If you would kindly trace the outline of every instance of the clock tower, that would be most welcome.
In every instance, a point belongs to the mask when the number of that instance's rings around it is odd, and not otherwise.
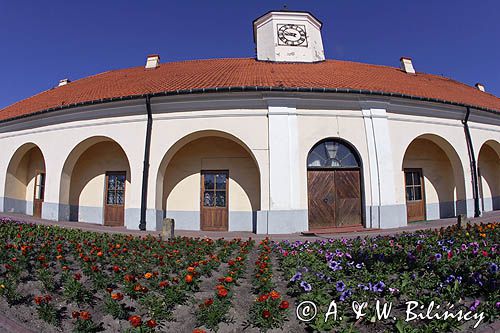
[[[254,40],[256,44],[257,56],[257,60],[265,61],[284,62],[317,62],[325,60],[324,52],[321,34],[322,23],[309,12],[289,11],[271,11],[253,21]]]

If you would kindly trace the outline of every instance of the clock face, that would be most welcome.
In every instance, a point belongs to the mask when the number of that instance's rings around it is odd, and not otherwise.
[[[307,46],[306,31],[304,25],[288,24],[278,25],[278,45],[295,46]]]

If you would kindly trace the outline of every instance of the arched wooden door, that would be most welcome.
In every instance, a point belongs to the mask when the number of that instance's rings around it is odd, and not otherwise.
[[[309,230],[316,230],[345,227],[354,227],[362,225],[362,200],[361,177],[361,167],[359,158],[356,152],[346,144],[339,140],[329,139],[317,144],[309,153],[307,163],[308,169],[307,173],[308,183],[308,208]]]

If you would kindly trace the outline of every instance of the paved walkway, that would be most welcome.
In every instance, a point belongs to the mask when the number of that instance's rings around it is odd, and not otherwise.
[[[382,235],[391,235],[404,232],[410,232],[418,230],[431,229],[438,229],[442,227],[446,227],[457,223],[457,218],[449,218],[437,220],[412,223],[406,227],[390,229],[364,229],[358,232],[312,235],[304,235],[300,233],[267,235],[263,234],[256,234],[249,232],[217,232],[199,231],[175,230],[175,236],[219,238],[223,237],[227,239],[238,238],[246,238],[251,237],[257,240],[263,239],[267,236],[274,240],[309,240],[329,238],[349,238]],[[60,221],[45,220],[22,214],[6,213],[0,213],[0,218],[11,218],[18,221],[46,225],[57,225],[66,228],[73,228],[88,231],[129,234],[136,235],[158,235],[162,232],[156,231],[151,231],[129,230],[123,227],[110,227],[96,224],[80,222]],[[481,217],[471,219],[469,223],[483,223],[500,222],[500,211],[485,212]]]

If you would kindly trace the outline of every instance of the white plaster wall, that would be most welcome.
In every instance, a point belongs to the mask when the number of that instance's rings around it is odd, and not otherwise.
[[[397,196],[395,200],[396,204],[405,204],[403,160],[406,151],[411,142],[418,137],[423,136],[430,139],[440,147],[446,154],[452,165],[457,186],[459,193],[457,200],[466,200],[467,210],[467,214],[470,218],[474,212],[471,182],[471,172],[467,148],[463,126],[459,120],[438,118],[430,119],[427,117],[392,113],[389,116],[389,126],[392,143],[392,149],[394,156],[394,180]],[[463,176],[463,180],[459,179]]]
[[[1,127],[0,140],[2,147],[0,163],[0,181],[4,180],[6,167],[15,150],[26,143],[33,142],[39,147],[45,157],[46,169],[46,182],[44,208],[42,210],[43,218],[58,220],[59,216],[59,202],[68,204],[67,198],[60,198],[61,182],[65,161],[75,147],[80,143],[92,137],[105,137],[116,141],[123,149],[128,157],[131,171],[131,183],[126,193],[126,201],[125,208],[134,208],[139,209],[140,205],[142,170],[144,151],[145,124],[146,118],[145,106],[136,101],[133,103],[118,103],[104,107],[81,108],[54,113],[49,120],[53,123],[44,126],[45,120],[36,118],[24,121],[23,126],[30,128],[28,129],[6,132],[6,126]],[[137,227],[138,221],[125,221],[128,228]],[[88,112],[97,119],[78,120]],[[109,116],[119,112],[127,114],[124,116]],[[141,115],[128,115],[135,112]]]

